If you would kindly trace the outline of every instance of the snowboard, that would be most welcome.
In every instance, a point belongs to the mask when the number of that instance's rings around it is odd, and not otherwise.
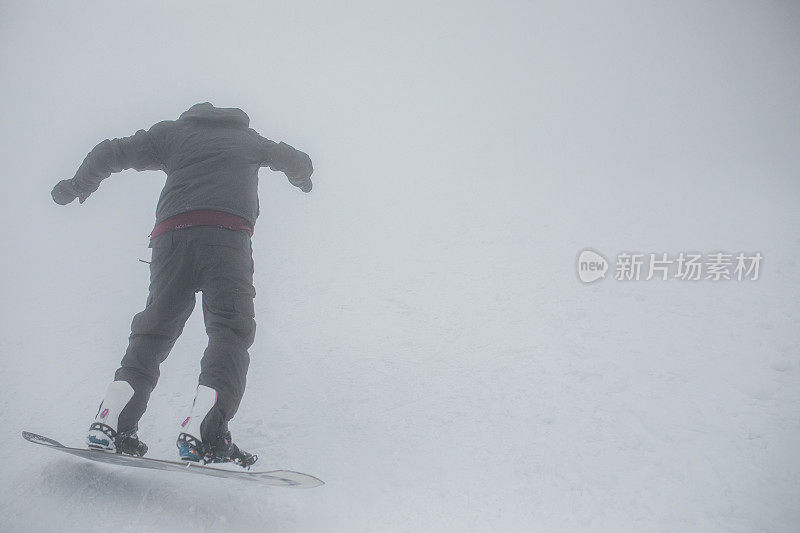
[[[313,488],[324,484],[324,482],[312,476],[294,471],[280,470],[264,472],[246,470],[238,466],[228,465],[230,469],[208,466],[196,463],[139,457],[88,449],[67,447],[52,439],[29,432],[23,431],[22,435],[27,441],[94,461],[117,465],[166,471],[185,472],[209,476],[247,481],[264,485],[298,488]]]

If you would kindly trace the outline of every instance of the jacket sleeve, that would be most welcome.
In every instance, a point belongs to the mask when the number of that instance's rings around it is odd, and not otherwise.
[[[250,130],[258,136],[263,152],[262,167],[267,166],[270,170],[284,172],[291,184],[306,192],[310,191],[312,187],[312,182],[310,178],[313,172],[313,166],[310,158],[306,153],[302,152],[283,142],[277,143],[263,137],[253,130]]]
[[[113,173],[132,168],[139,171],[146,170],[160,170],[164,168],[157,152],[149,131],[139,130],[134,135],[127,137],[103,140],[90,151],[77,171],[73,180],[77,189],[86,193],[94,192],[98,188],[101,181],[108,177]]]

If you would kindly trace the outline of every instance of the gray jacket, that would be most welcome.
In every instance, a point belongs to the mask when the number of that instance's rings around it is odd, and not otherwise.
[[[292,184],[307,192],[312,188],[311,176],[313,169],[309,156],[283,142],[279,143],[266,139],[249,126],[249,116],[239,108],[217,108],[206,102],[193,105],[176,120],[156,123],[148,130],[139,130],[133,136],[101,141],[86,157],[71,182],[82,200],[97,189],[101,181],[112,173],[131,168],[138,170],[163,170],[168,175],[156,209],[156,224],[173,215],[195,210],[216,210],[241,216],[254,225],[259,213],[257,190],[259,168],[264,167],[284,172]]]

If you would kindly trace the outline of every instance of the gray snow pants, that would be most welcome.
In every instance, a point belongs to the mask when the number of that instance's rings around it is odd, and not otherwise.
[[[127,350],[115,375],[115,380],[128,381],[134,390],[133,397],[120,414],[117,430],[126,431],[135,427],[146,409],[147,403],[160,375],[159,365],[165,360],[180,334],[195,305],[195,292],[201,292],[205,325],[209,341],[201,362],[199,384],[214,388],[218,394],[217,403],[207,417],[204,432],[225,432],[228,422],[236,412],[244,392],[249,361],[248,351],[255,338],[253,268],[252,249],[249,235],[244,231],[236,231],[213,226],[196,226],[168,232],[151,239],[152,256],[149,293],[145,309],[134,317]],[[209,433],[203,439],[217,436]]]

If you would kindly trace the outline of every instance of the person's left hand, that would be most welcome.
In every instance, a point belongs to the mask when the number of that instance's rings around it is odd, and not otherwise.
[[[77,198],[81,204],[87,199],[90,193],[85,193],[79,190],[76,186],[74,178],[70,179],[62,180],[58,182],[51,192],[51,196],[56,203],[60,205],[67,205]]]

